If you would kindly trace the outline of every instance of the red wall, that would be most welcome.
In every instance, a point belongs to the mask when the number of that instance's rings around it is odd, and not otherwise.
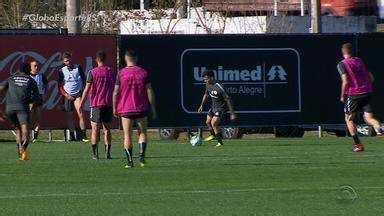
[[[66,122],[64,113],[59,109],[62,102],[62,96],[58,93],[57,84],[58,75],[56,69],[61,63],[61,55],[63,51],[70,51],[73,55],[72,59],[75,64],[80,64],[86,73],[95,65],[94,59],[95,53],[99,50],[103,50],[107,52],[107,64],[116,69],[117,44],[115,36],[103,36],[99,35],[93,36],[85,36],[37,35],[22,35],[10,36],[0,36],[0,85],[7,78],[9,73],[13,73],[18,69],[18,65],[23,61],[29,61],[33,59],[39,63],[39,67],[40,73],[44,73],[48,79],[47,99],[43,106],[42,128],[46,128],[57,129],[66,127]],[[4,93],[1,93],[0,108],[0,129],[9,129],[11,126],[4,116]],[[88,120],[89,114],[87,110],[86,115]],[[88,109],[88,105],[84,106]]]

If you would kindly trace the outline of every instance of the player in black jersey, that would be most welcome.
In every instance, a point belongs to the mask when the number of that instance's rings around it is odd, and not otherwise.
[[[209,96],[211,98],[212,102],[206,118],[206,123],[210,130],[212,134],[203,141],[210,141],[214,139],[218,141],[217,147],[221,147],[223,144],[223,137],[219,125],[223,116],[226,112],[228,107],[230,114],[230,119],[234,121],[237,117],[234,111],[232,103],[229,96],[226,93],[224,88],[222,84],[221,84],[215,80],[213,71],[209,70],[205,70],[203,74],[203,79],[206,84],[206,90],[199,108],[198,109],[199,114],[203,111],[203,107]]]
[[[35,104],[39,99],[39,93],[37,85],[35,81],[29,76],[30,70],[30,65],[26,63],[22,63],[19,70],[15,73],[10,75],[10,77],[6,80],[4,85],[0,86],[0,91],[7,90],[5,98],[6,104],[6,114],[7,118],[14,126],[17,132],[16,140],[18,148],[19,156],[20,160],[30,160],[26,152],[29,142],[29,137],[30,115],[29,109],[30,104]]]

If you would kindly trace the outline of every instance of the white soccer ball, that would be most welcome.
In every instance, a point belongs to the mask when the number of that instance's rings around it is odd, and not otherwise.
[[[190,143],[193,147],[200,146],[202,144],[202,140],[200,136],[198,135],[194,135],[196,136],[192,136],[190,139]]]

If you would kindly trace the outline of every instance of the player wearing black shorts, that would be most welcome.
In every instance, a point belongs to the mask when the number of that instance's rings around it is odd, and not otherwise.
[[[154,120],[156,117],[155,95],[149,79],[149,75],[147,71],[137,65],[138,58],[136,52],[132,50],[127,50],[125,53],[124,58],[126,66],[119,71],[116,78],[115,87],[113,94],[113,111],[115,116],[120,116],[124,134],[124,149],[123,151],[127,159],[125,168],[134,168],[133,157],[133,144],[132,139],[133,125],[136,121],[137,127],[139,150],[139,163],[140,167],[145,167],[146,163],[146,152],[148,141],[147,137],[148,117],[149,113]]]
[[[29,160],[29,158],[26,151],[29,144],[29,129],[30,121],[29,104],[33,104],[37,101],[38,95],[38,89],[35,81],[29,76],[30,70],[30,65],[26,63],[22,63],[20,67],[19,71],[13,74],[6,80],[5,85],[0,86],[0,90],[7,90],[5,101],[6,101],[6,115],[9,121],[11,121],[17,132],[16,139],[18,150],[19,158],[24,161]]]
[[[230,120],[236,120],[236,115],[234,112],[233,106],[229,96],[226,93],[223,86],[214,79],[214,73],[210,70],[206,70],[203,74],[203,78],[206,85],[206,90],[201,103],[200,107],[198,109],[199,114],[203,111],[203,107],[209,96],[211,98],[212,102],[206,118],[206,123],[212,134],[203,141],[209,141],[215,139],[219,142],[215,147],[220,147],[224,144],[222,140],[223,138],[221,131],[219,127],[220,122],[228,107],[230,114]]]
[[[344,110],[346,114],[350,114],[363,113],[373,113],[373,110],[371,104],[371,93],[364,93],[366,94],[356,95],[346,95],[344,98]]]
[[[342,81],[340,98],[340,102],[344,103],[345,121],[349,131],[354,141],[353,152],[359,152],[364,150],[363,146],[358,136],[356,126],[354,122],[355,117],[360,113],[364,113],[364,120],[375,129],[377,135],[382,135],[381,123],[374,117],[371,105],[372,84],[374,80],[373,76],[367,69],[364,63],[360,58],[353,56],[353,48],[351,43],[347,43],[342,45],[342,52],[344,59],[337,66]]]
[[[86,100],[87,94],[89,99],[91,109],[90,116],[92,130],[91,135],[91,140],[93,156],[93,159],[97,160],[99,159],[98,150],[98,145],[100,138],[100,128],[102,127],[104,133],[105,155],[106,159],[111,159],[111,132],[110,130],[113,117],[112,98],[116,76],[111,67],[105,65],[106,57],[106,53],[103,51],[98,51],[95,58],[97,66],[88,72],[87,78],[87,82],[83,93],[81,101],[81,107]]]

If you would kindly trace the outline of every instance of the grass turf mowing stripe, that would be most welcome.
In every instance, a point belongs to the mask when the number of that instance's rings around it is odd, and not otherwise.
[[[278,192],[303,191],[330,191],[339,190],[341,187],[323,187],[321,188],[263,188],[241,189],[214,190],[201,190],[179,191],[159,191],[137,192],[117,192],[95,193],[65,193],[43,194],[32,194],[1,196],[0,195],[0,199],[16,199],[23,198],[44,197],[59,197],[82,196],[109,196],[132,195],[151,195],[174,194],[193,194],[216,193],[242,193],[266,191]],[[384,186],[382,187],[359,187],[359,190],[384,190]]]

